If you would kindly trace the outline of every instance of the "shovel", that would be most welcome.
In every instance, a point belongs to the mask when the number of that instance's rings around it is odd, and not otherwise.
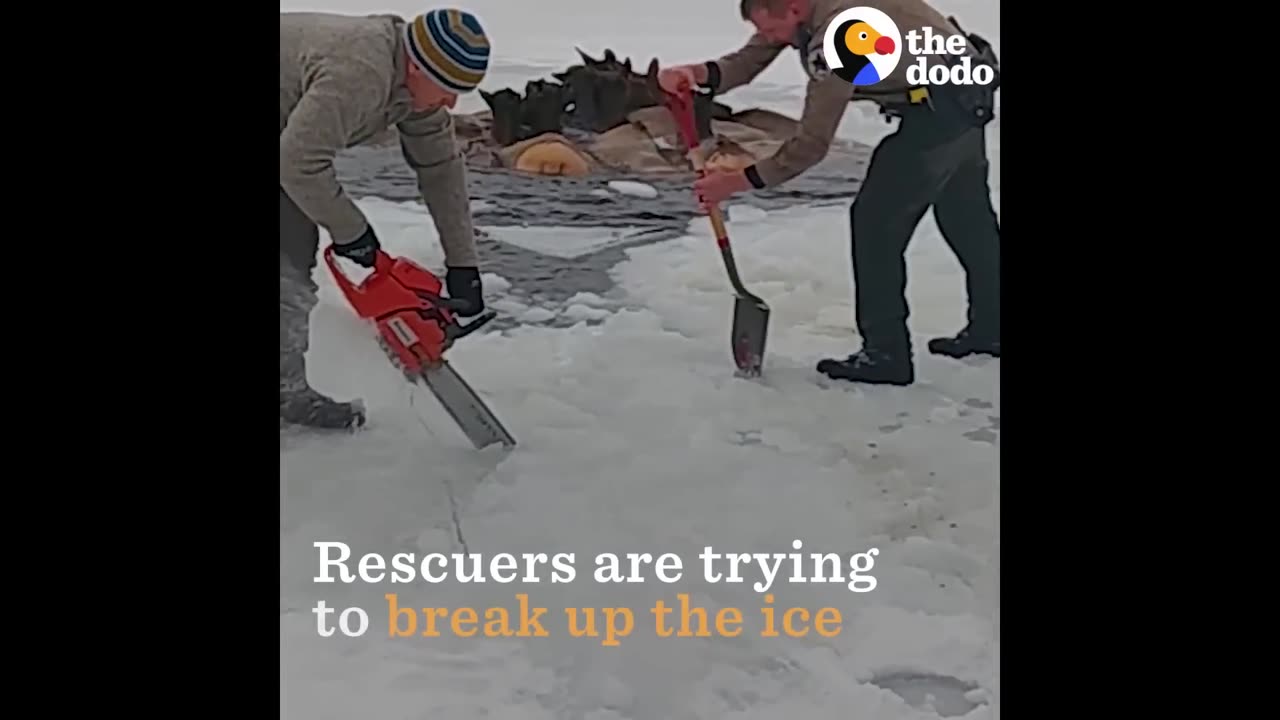
[[[766,342],[770,308],[765,302],[745,288],[739,275],[722,215],[717,204],[708,207],[710,221],[731,283],[736,295],[734,304],[731,337],[731,348],[740,376],[755,377],[761,374]],[[711,137],[699,138],[691,90],[686,88],[679,94],[666,93],[665,104],[675,120],[687,153],[699,177],[705,176],[703,143]]]

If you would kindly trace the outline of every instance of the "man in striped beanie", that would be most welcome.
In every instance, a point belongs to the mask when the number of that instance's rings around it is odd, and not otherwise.
[[[451,10],[434,10],[418,16],[404,26],[405,47],[411,62],[409,68],[410,88],[420,102],[431,102],[438,98],[450,107],[454,105],[458,93],[470,92],[478,86],[486,72],[490,50],[488,41],[478,20],[472,15],[463,11]]]
[[[450,297],[467,300],[472,307],[458,315],[469,318],[485,310],[463,156],[456,142],[451,114],[459,94],[473,91],[485,77],[491,48],[478,18],[458,9],[434,9],[407,21],[396,15],[352,16],[314,12],[281,13],[280,198],[281,343],[280,394],[282,424],[345,429],[363,425],[366,417],[359,401],[338,402],[310,388],[305,369],[310,313],[317,300],[312,274],[319,250],[319,228],[326,230],[338,255],[370,268],[380,245],[373,226],[337,181],[333,160],[340,151],[369,141],[395,126],[406,163],[415,171],[419,188],[440,239],[446,265],[445,282]]]

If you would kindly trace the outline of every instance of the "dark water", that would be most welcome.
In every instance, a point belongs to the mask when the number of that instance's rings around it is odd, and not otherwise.
[[[659,242],[682,235],[691,219],[699,217],[688,180],[676,181],[619,175],[597,176],[588,179],[523,177],[513,174],[471,168],[468,173],[471,201],[483,201],[483,207],[473,213],[479,235],[477,242],[485,272],[497,273],[512,283],[512,291],[534,304],[560,301],[578,292],[607,293],[613,286],[607,270],[625,258],[625,248]],[[848,204],[857,193],[871,150],[860,145],[834,153],[804,174],[779,188],[748,193],[734,199],[768,211],[797,205]],[[396,147],[357,147],[338,157],[338,178],[354,197],[374,196],[396,202],[421,201],[415,178]],[[570,260],[498,241],[483,231],[485,226],[626,228],[626,241]],[[655,198],[634,197],[612,191],[604,198],[600,192],[608,180],[630,180],[644,183],[658,190]]]

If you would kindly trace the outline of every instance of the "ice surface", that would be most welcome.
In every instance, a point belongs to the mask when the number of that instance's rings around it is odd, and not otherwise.
[[[919,356],[920,385],[909,389],[824,387],[810,369],[819,357],[853,350],[857,338],[832,331],[831,318],[848,309],[846,211],[839,209],[778,211],[733,229],[745,278],[774,308],[767,374],[760,383],[733,378],[726,337],[731,301],[718,255],[698,222],[678,241],[632,249],[615,274],[634,309],[610,312],[601,324],[560,329],[529,327],[468,338],[453,349],[452,360],[492,404],[522,444],[507,458],[472,453],[445,416],[428,411],[426,433],[403,403],[403,387],[321,271],[323,304],[315,312],[311,371],[316,386],[341,397],[365,396],[373,425],[355,438],[299,440],[282,450],[284,587],[284,703],[287,717],[334,718],[373,713],[380,717],[565,717],[606,710],[627,718],[936,717],[907,703],[950,692],[974,709],[967,718],[987,717],[988,704],[962,700],[973,687],[992,691],[998,446],[965,437],[999,411],[998,363],[971,364]],[[697,573],[696,553],[706,544],[748,552],[787,552],[798,537],[806,549],[850,553],[878,547],[877,590],[861,596],[834,584],[774,587],[778,604],[840,608],[847,622],[834,640],[743,637],[710,641],[658,639],[640,629],[617,649],[566,636],[520,640],[386,639],[382,592],[395,591],[414,607],[501,604],[525,590],[544,607],[628,605],[639,610],[686,590],[710,607],[760,608],[763,599],[747,585],[708,585],[697,579],[668,587],[652,582],[619,589],[596,586],[585,576],[570,585],[314,586],[315,540],[344,540],[359,553],[455,549],[446,482],[457,493],[464,535],[472,552],[575,551],[584,576],[597,552],[679,552]],[[963,323],[962,278],[929,220],[910,259],[914,330],[923,334],[952,331]],[[385,203],[360,202],[386,232],[387,249],[439,268],[442,258],[429,224],[395,230],[398,210]],[[316,637],[310,608],[319,597],[336,607],[359,603],[370,610],[375,628],[362,641]],[[930,694],[916,687],[930,676],[944,678]],[[495,282],[495,306],[511,300]]]
[[[658,197],[658,192],[656,188],[646,183],[631,181],[610,181],[607,186],[617,192],[626,195],[650,199]]]
[[[568,299],[567,303],[574,304],[580,304],[595,308],[608,306],[609,302],[598,295],[588,292],[579,292]]]
[[[520,320],[525,323],[541,323],[555,318],[555,312],[543,307],[535,307],[527,310],[521,315]]]
[[[450,355],[521,442],[511,454],[473,452],[453,425],[419,393],[408,406],[403,382],[344,303],[321,265],[309,364],[313,384],[339,397],[363,396],[371,412],[371,427],[352,438],[281,436],[282,718],[434,718],[691,720],[695,718],[929,720],[942,716],[981,720],[999,717],[998,649],[999,362],[937,359],[922,351],[925,337],[956,331],[964,322],[963,275],[928,215],[907,256],[919,384],[907,389],[821,383],[811,368],[820,357],[854,351],[846,207],[766,212],[734,205],[728,220],[745,283],[773,307],[765,377],[755,382],[733,377],[727,335],[733,299],[705,219],[693,221],[682,239],[631,249],[614,271],[621,297],[582,295],[542,308],[492,273],[485,276],[490,305],[509,315],[573,320],[573,327],[530,326],[468,337]],[[487,89],[516,86],[575,61],[574,44],[597,54],[607,45],[640,60],[694,61],[733,47],[749,34],[732,4],[653,0],[638,5],[470,0],[494,37],[495,59]],[[738,606],[753,631],[764,599],[749,584],[705,584],[696,555],[704,545],[745,552],[788,552],[795,538],[809,551],[851,553],[878,547],[875,591],[856,595],[840,584],[798,584],[773,587],[777,606],[836,607],[845,619],[836,638],[655,638],[643,609],[684,591],[710,610]],[[576,552],[578,577],[573,584],[318,585],[315,540],[341,540],[356,553],[460,551],[454,504],[470,552]],[[509,605],[518,591],[547,608],[552,637],[524,639],[386,638],[386,592],[412,607]],[[440,269],[443,256],[423,206],[361,199],[389,250]],[[596,552],[678,552],[685,558],[686,579],[671,586],[654,581],[616,588],[590,581]],[[626,238],[609,229],[486,228],[498,239],[569,260]],[[636,609],[636,630],[614,649],[596,639],[567,637],[554,608],[623,605]],[[757,82],[725,99],[798,113],[803,98],[798,63],[786,52]],[[362,606],[370,612],[370,631],[361,639],[317,637],[311,608],[322,598],[331,607]],[[998,4],[941,0],[935,5],[999,45]],[[876,113],[850,109],[840,135],[869,140],[892,130]],[[391,1],[375,8],[351,0],[315,0],[281,7],[417,13],[420,7]],[[999,202],[999,121],[989,131],[995,199]]]
[[[743,203],[736,203],[728,207],[727,216],[728,220],[736,222],[748,222],[762,219],[766,217],[766,212],[759,208]]]
[[[532,227],[510,226],[482,226],[481,229],[494,239],[543,254],[569,259],[592,253],[611,246],[627,242],[637,230],[597,227]]]
[[[610,314],[607,310],[591,307],[584,304],[576,303],[568,306],[561,315],[576,320],[599,320],[608,317]]]
[[[511,288],[511,283],[504,278],[494,273],[486,272],[482,274],[482,283],[486,293],[503,293]]]

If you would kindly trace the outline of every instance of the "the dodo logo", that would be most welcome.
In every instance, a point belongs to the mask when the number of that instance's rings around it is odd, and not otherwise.
[[[823,50],[827,65],[837,77],[856,86],[874,85],[886,78],[897,68],[902,52],[902,39],[897,25],[882,11],[867,7],[855,7],[839,13],[826,27]]]

